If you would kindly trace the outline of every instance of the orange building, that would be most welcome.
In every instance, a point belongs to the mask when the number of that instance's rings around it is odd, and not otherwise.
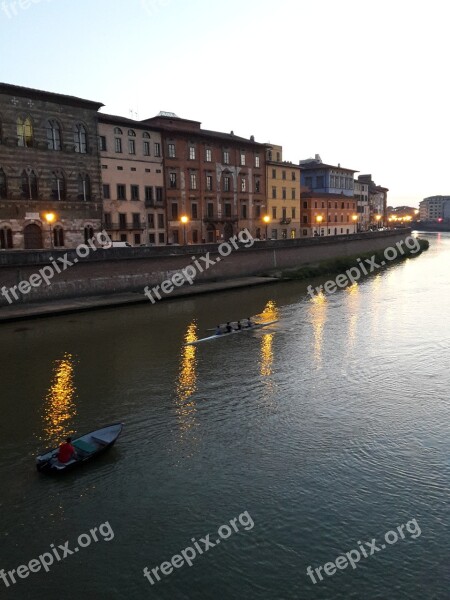
[[[358,220],[356,202],[356,198],[340,194],[309,191],[309,188],[302,188],[301,197],[301,203],[302,207],[301,212],[301,236],[316,236],[343,235],[356,233]]]

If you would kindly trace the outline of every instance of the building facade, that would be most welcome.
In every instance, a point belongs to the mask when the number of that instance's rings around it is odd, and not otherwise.
[[[242,229],[248,228],[253,236],[260,237],[262,228],[262,216],[266,211],[265,156],[265,145],[235,135],[201,129],[200,122],[179,118],[174,113],[162,113],[141,123],[161,131],[163,152],[168,226],[168,243],[188,243],[217,242],[228,239]]]
[[[354,178],[355,170],[344,168],[339,165],[335,166],[324,163],[318,154],[315,158],[300,161],[301,175],[301,236],[322,236],[348,234],[356,233],[358,229],[358,220],[356,200],[354,196]]]
[[[300,191],[301,187],[299,166],[290,162],[283,161],[282,146],[267,144],[266,149],[266,179],[267,201],[267,224],[268,236],[272,239],[283,239],[300,237]],[[263,236],[266,235],[264,229]]]
[[[357,231],[368,231],[370,224],[370,215],[369,192],[369,184],[361,182],[356,179],[354,181],[354,197],[356,201],[356,212],[358,217],[357,224]]]
[[[358,175],[358,181],[359,183],[368,185],[369,197],[369,229],[373,229],[387,226],[388,222],[387,207],[387,200],[388,188],[376,185],[372,178],[371,174]]]
[[[100,113],[98,117],[99,144],[101,163],[102,187],[104,218],[103,225],[112,240],[125,241],[133,245],[164,245],[167,240],[167,229],[161,133],[138,121]]]
[[[41,91],[2,83],[0,87],[0,248],[36,249],[58,247],[74,247],[90,238],[101,229],[102,209],[100,166],[97,139],[97,111],[103,104],[69,96]]]
[[[421,201],[419,207],[420,220],[433,221],[437,221],[450,220],[450,196],[437,195],[439,196],[434,196],[428,197]]]

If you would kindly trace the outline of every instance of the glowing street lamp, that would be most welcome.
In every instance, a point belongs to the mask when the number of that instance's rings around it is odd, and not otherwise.
[[[269,224],[271,220],[269,215],[265,215],[263,218],[263,222],[265,223],[265,238],[267,242],[268,230],[268,224]]]
[[[54,246],[53,243],[52,228],[52,224],[55,220],[56,219],[56,215],[54,213],[50,212],[49,213],[45,213],[44,217],[49,225],[50,243],[51,248],[55,247]]]
[[[355,230],[356,232],[357,224],[358,217],[355,213],[353,216],[352,214],[352,219],[355,225]]]
[[[379,215],[376,215],[377,225],[379,229],[380,226],[380,221],[382,217],[380,216],[382,215],[377,214]]]
[[[320,234],[320,226],[323,220],[323,216],[321,215],[317,215],[316,217],[317,227],[316,232],[319,236]]]
[[[184,237],[184,245],[186,245],[186,225],[189,221],[189,220],[188,216],[184,215],[182,216],[181,216],[180,220],[183,225]]]

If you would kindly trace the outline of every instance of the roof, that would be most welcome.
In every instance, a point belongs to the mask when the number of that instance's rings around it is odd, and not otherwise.
[[[338,169],[352,173],[357,173],[359,171],[342,167],[338,165],[331,165],[317,162],[313,159],[309,162],[304,163],[303,160],[300,164],[300,168],[303,170],[307,170],[330,169]]]
[[[159,130],[158,126],[151,126],[141,121],[115,115],[99,112],[98,117],[99,122],[106,123],[121,125],[127,125],[145,130]]]
[[[0,82],[0,94],[9,94],[28,98],[32,97],[36,99],[40,99],[65,104],[82,106],[96,110],[97,110],[105,105],[102,103],[88,100],[73,96],[51,92],[20,86]]]

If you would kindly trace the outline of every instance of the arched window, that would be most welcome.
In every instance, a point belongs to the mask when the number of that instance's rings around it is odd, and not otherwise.
[[[83,201],[91,201],[90,180],[88,174],[80,174],[78,178],[78,200]]]
[[[79,153],[87,153],[87,135],[86,128],[81,124],[76,124],[74,128],[74,133],[75,151]]]
[[[0,199],[6,199],[7,197],[7,181],[5,172],[0,167]]]
[[[21,181],[22,197],[25,199],[34,200],[38,200],[38,186],[36,174],[32,169],[27,169],[22,172]]]
[[[128,129],[128,136],[131,137],[136,137],[136,134],[134,130],[130,129],[129,131]]]
[[[17,128],[18,146],[23,147],[32,147],[33,143],[33,128],[31,118],[27,117],[23,120],[20,116],[17,120]]]
[[[151,136],[150,135],[148,132],[143,132],[143,138],[148,139],[150,139]]]
[[[65,200],[66,196],[66,192],[65,179],[63,173],[60,171],[56,171],[52,173],[52,190],[51,195],[52,199],[60,201],[61,200]]]
[[[43,249],[42,229],[36,224],[32,223],[25,226],[24,231],[24,249]]]
[[[62,227],[60,226],[55,226],[53,229],[53,237],[54,247],[60,247],[64,246],[64,231]]]
[[[122,135],[123,132],[122,131],[119,127],[115,127],[117,128],[114,128],[114,134],[117,135]]]
[[[13,248],[13,241],[12,232],[11,228],[7,226],[3,226],[0,230],[0,249],[8,249]]]
[[[56,120],[51,119],[47,121],[46,128],[48,148],[50,150],[57,150],[57,151],[61,150],[61,139],[60,126]]]
[[[91,225],[87,225],[84,229],[84,243],[87,244],[88,244],[89,241],[93,239],[94,235],[94,230],[92,226]]]

